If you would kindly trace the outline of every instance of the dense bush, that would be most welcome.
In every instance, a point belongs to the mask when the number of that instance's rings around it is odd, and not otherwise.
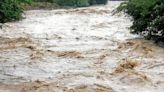
[[[33,10],[37,9],[35,10],[42,9],[56,9],[61,8],[59,5],[52,0],[32,0],[33,2],[29,4],[22,4],[23,9],[26,10],[32,10],[35,9]]]
[[[52,2],[52,4],[54,0],[32,0],[35,2]]]
[[[14,0],[4,0],[0,1],[0,22],[3,23],[9,21],[11,21],[19,19],[21,17],[21,13],[23,12],[21,7],[20,7],[18,2]]]
[[[89,0],[90,5],[99,4],[107,4],[107,1],[109,0]]]
[[[78,6],[76,7],[87,6],[97,4],[107,4],[107,1],[109,0],[54,0],[55,3],[56,1],[59,5],[66,6]]]
[[[130,27],[134,30],[131,32],[135,33],[140,34],[144,36],[148,39],[151,39],[156,41],[156,42],[160,41],[164,42],[164,0],[129,0],[129,1],[121,5],[118,9],[124,9],[126,13],[127,13],[133,17],[134,21],[132,27]]]
[[[96,2],[96,4],[107,4],[107,1],[109,0],[95,0]]]
[[[88,6],[89,4],[88,5],[88,0],[56,0],[57,3],[62,6]]]
[[[53,7],[57,7],[57,8],[65,6],[78,7],[82,7],[98,4],[107,4],[107,1],[109,0],[32,0],[34,1],[32,5],[31,4],[29,8],[29,6],[24,8],[28,8],[27,9],[32,7],[33,8],[35,9],[40,8],[44,8],[44,7],[49,9],[49,8]],[[46,5],[47,2],[48,5]],[[50,5],[50,7],[47,6]]]
[[[0,3],[0,23],[4,23],[5,22],[19,20],[20,19],[23,12],[23,10],[21,6],[19,5],[22,3],[28,3],[31,1],[29,0],[1,0]]]

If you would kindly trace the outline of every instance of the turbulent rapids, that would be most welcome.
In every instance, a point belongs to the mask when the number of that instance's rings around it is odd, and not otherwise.
[[[151,42],[144,40],[138,36],[128,33],[130,32],[129,28],[132,24],[131,18],[123,13],[113,15],[112,12],[120,3],[119,1],[110,1],[106,6],[95,6],[83,8],[71,9],[45,10],[36,10],[26,11],[24,15],[26,18],[17,22],[7,23],[3,25],[2,29],[0,29],[0,92],[164,92],[164,49],[157,46]]]

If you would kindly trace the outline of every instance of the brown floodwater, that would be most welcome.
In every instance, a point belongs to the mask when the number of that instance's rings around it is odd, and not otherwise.
[[[24,15],[26,18],[20,21],[8,23],[4,24],[2,29],[0,29],[0,92],[164,92],[164,49],[155,45],[153,42],[142,39],[140,36],[128,33],[130,32],[129,28],[132,24],[131,18],[124,13],[120,13],[113,15],[112,12],[121,2],[117,1],[109,1],[108,5],[102,6],[95,6],[83,8],[71,9],[45,10],[36,10],[26,11]]]

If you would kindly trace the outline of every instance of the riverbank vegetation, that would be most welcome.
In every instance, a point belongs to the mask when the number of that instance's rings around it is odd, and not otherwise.
[[[70,6],[79,7],[83,7],[92,5],[97,4],[107,4],[107,1],[109,0],[33,0],[36,2],[46,2],[55,3],[61,6]]]
[[[53,9],[67,6],[72,7],[83,7],[92,5],[97,4],[106,4],[108,0],[4,0],[0,1],[0,23],[4,23],[6,22],[18,20],[22,18],[22,16],[23,10],[34,9]]]
[[[123,10],[131,16],[133,17],[133,22],[134,20],[132,27],[131,25],[132,33],[136,33],[141,35],[145,37],[146,39],[150,40],[154,40],[156,43],[161,42],[163,45],[164,43],[164,11],[164,0],[130,0],[128,1],[123,3],[118,7],[118,11],[122,11]]]
[[[23,8],[22,6],[21,8],[21,4],[26,3],[27,4],[31,3],[31,0],[3,0],[1,1],[0,2],[0,23],[5,23],[5,22],[18,20],[22,18]]]

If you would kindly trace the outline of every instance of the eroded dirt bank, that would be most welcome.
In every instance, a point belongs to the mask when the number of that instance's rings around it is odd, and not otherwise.
[[[27,11],[25,15],[27,19],[18,22],[6,23],[0,31],[0,92],[164,92],[164,49],[157,46],[150,42],[141,39],[135,35],[130,34],[128,29],[131,24],[130,18],[123,14],[119,14],[112,16],[112,10],[116,8],[120,3],[115,1],[114,2],[110,1],[108,5],[104,6],[96,6],[76,9],[60,10],[54,10],[50,11],[40,10]]]

